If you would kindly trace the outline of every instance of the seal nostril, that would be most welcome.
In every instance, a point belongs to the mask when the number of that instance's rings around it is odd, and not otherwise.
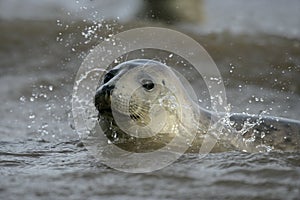
[[[107,73],[104,78],[104,85],[106,83],[114,77],[115,76],[111,73]]]
[[[108,82],[116,75],[118,70],[111,70],[106,74],[105,74],[103,82],[104,84]]]

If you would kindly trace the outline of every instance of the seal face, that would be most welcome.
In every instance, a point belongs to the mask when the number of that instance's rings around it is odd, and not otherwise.
[[[138,59],[122,63],[110,70],[102,77],[94,99],[95,106],[98,111],[98,115],[99,123],[109,141],[121,148],[131,152],[150,152],[164,147],[176,138],[176,142],[171,144],[179,147],[188,144],[191,152],[197,152],[202,144],[203,138],[208,132],[211,123],[220,124],[215,126],[214,136],[218,141],[213,151],[222,151],[236,149],[250,152],[275,150],[290,151],[300,151],[300,122],[295,120],[261,116],[251,116],[243,114],[235,114],[215,113],[204,109],[198,106],[192,99],[175,72],[169,67],[157,61],[142,59]],[[216,121],[212,120],[217,115],[222,116],[222,120]],[[249,128],[245,128],[245,124],[253,123]]]
[[[167,144],[176,136],[183,134],[185,138],[191,138],[192,134],[186,131],[196,129],[196,124],[193,122],[194,118],[193,108],[181,83],[172,70],[167,66],[159,62],[148,60],[140,59],[126,62],[119,65],[112,69],[104,75],[100,81],[100,87],[97,89],[95,97],[95,105],[99,113],[99,122],[101,127],[110,141],[122,148],[128,149],[139,152],[150,151],[160,148]]]

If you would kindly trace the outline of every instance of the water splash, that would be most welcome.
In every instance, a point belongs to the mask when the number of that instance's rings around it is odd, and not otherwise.
[[[268,152],[274,149],[273,147],[265,144],[261,144],[257,145],[256,141],[259,134],[260,140],[264,138],[266,133],[262,131],[260,132],[253,128],[260,125],[263,123],[263,118],[268,112],[263,110],[259,115],[255,115],[246,113],[243,115],[238,116],[246,118],[238,123],[230,119],[234,114],[226,113],[222,118],[213,125],[214,135],[217,139],[221,143],[225,146],[236,149],[246,152]],[[250,137],[245,137],[245,135],[251,133]]]

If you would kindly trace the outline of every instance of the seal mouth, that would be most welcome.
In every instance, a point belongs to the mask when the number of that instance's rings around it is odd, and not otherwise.
[[[102,108],[104,109],[100,108],[97,108],[98,112],[98,118],[103,115],[109,114],[110,116],[112,113],[112,112],[111,108]]]

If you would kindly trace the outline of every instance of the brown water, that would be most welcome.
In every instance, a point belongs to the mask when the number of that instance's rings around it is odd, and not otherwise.
[[[235,152],[212,153],[201,159],[197,154],[186,154],[173,164],[159,171],[143,174],[135,174],[123,173],[107,167],[97,160],[83,147],[73,126],[70,103],[74,78],[86,52],[100,41],[96,38],[84,45],[86,39],[81,34],[85,26],[92,25],[85,22],[67,22],[70,26],[66,31],[64,26],[58,26],[55,20],[34,21],[30,20],[1,20],[0,25],[0,102],[1,117],[0,126],[0,199],[201,199],[300,199],[300,152],[286,152],[253,153]],[[270,115],[286,117],[300,120],[300,40],[269,33],[251,34],[234,34],[224,31],[219,33],[201,34],[192,33],[179,27],[171,27],[185,32],[203,45],[214,59],[225,81],[227,96],[233,112],[245,112],[257,114],[264,110]],[[130,27],[145,26],[143,22],[118,24],[109,20],[109,28],[102,28],[97,34],[104,37],[111,33],[115,33]],[[202,104],[206,106],[208,100],[203,97]]]

